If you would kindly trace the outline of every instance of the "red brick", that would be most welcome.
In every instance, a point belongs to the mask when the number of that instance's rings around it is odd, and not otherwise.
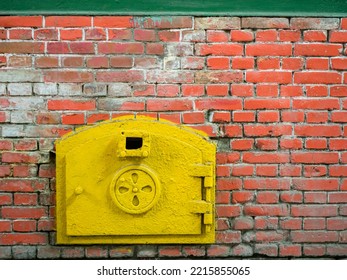
[[[204,86],[205,85],[182,85],[181,89],[182,91],[182,95],[185,96],[203,96],[205,91]]]
[[[291,44],[275,44],[268,43],[264,44],[250,44],[246,45],[246,55],[249,56],[288,56],[292,55],[292,48]]]
[[[42,27],[43,21],[43,17],[41,16],[1,16],[0,19],[0,26],[3,27]]]
[[[327,219],[327,229],[330,230],[347,230],[347,219],[345,218],[336,217],[332,217]]]
[[[342,82],[342,77],[340,73],[334,72],[297,72],[295,73],[294,74],[294,82],[298,84],[338,84]]]
[[[95,100],[79,100],[61,99],[57,99],[55,100],[48,100],[48,109],[51,110],[94,110],[96,106]]]
[[[159,31],[158,34],[159,40],[163,42],[179,42],[180,40],[180,32],[178,31],[169,31],[165,30],[163,31]],[[149,39],[148,41],[150,41]]]
[[[309,31],[304,31],[304,41],[311,42],[326,42],[327,40],[327,32],[322,30],[307,30]]]
[[[130,29],[111,29],[109,28],[107,29],[108,33],[109,40],[131,40],[132,38],[132,30]]]
[[[228,44],[217,43],[215,44],[197,44],[196,47],[196,54],[204,56],[211,55],[228,56],[232,56],[243,55],[243,48],[241,44],[230,43]]]
[[[324,245],[304,245],[303,252],[304,255],[307,256],[322,256],[326,253],[326,249]]]
[[[46,27],[90,27],[91,25],[91,17],[87,16],[49,16],[45,18],[45,21]]]
[[[253,148],[254,140],[252,139],[236,139],[231,141],[231,146],[232,150],[240,150],[238,151],[245,150],[251,150]]]
[[[299,179],[293,179],[293,188],[298,190],[313,191],[320,191],[325,190],[327,191],[338,190],[339,186],[339,182],[338,179],[311,179],[301,178]]]
[[[287,205],[279,204],[277,205],[245,205],[244,208],[244,213],[245,215],[254,216],[288,216],[289,212]]]
[[[243,57],[234,57],[230,60],[232,61],[231,64],[232,69],[253,69],[255,64],[254,59],[255,58]]]
[[[0,53],[12,53],[12,54],[16,53],[21,54],[40,54],[44,53],[44,43],[40,42],[6,42],[2,41],[4,42],[0,42]]]
[[[4,152],[2,155],[2,162],[13,163],[38,163],[40,159],[40,155],[36,153],[31,152],[31,153],[10,152],[9,152]]]
[[[346,70],[347,68],[347,58],[331,58],[331,66],[333,70]]]
[[[87,67],[94,68],[108,68],[109,66],[109,59],[106,57],[89,57],[91,58],[87,58],[86,63]]]
[[[228,42],[229,40],[229,35],[226,31],[218,30],[207,30],[207,41],[210,42]]]
[[[222,69],[226,70],[230,68],[230,59],[227,57],[211,57],[207,58],[207,67],[212,70],[218,70]]]
[[[94,26],[98,27],[117,28],[130,28],[134,26],[133,19],[133,17],[131,16],[98,16],[94,17]]]
[[[213,112],[212,118],[212,122],[221,123],[227,123],[231,121],[231,116],[230,112],[221,112],[215,111],[217,112]]]
[[[256,139],[255,146],[257,149],[262,150],[277,150],[278,146],[278,140],[276,139],[264,138],[262,139]]]
[[[244,125],[244,135],[250,137],[256,136],[259,137],[267,137],[274,136],[291,135],[292,133],[292,127],[288,125],[260,125],[256,124],[258,125]]]
[[[254,226],[254,219],[249,217],[238,217],[240,218],[235,218],[234,223],[234,229],[237,230],[249,230],[253,228]]]
[[[81,40],[83,36],[82,29],[61,29],[60,32],[60,39],[63,40],[67,40],[72,41]]]
[[[159,249],[159,256],[162,257],[178,257],[182,256],[182,254],[180,246],[168,246],[160,248]]]
[[[278,31],[274,30],[260,30],[256,31],[256,41],[263,42],[274,42],[278,40]]]
[[[1,237],[1,233],[6,232],[11,232],[12,230],[11,221],[4,220],[0,220],[0,235]]]
[[[228,232],[218,232],[216,235],[216,242],[219,243],[223,244],[234,243],[241,243],[241,235],[240,231],[232,231]]]
[[[255,244],[255,253],[256,253],[260,255],[264,255],[270,257],[274,257],[278,256],[278,245],[274,244]]]
[[[100,71],[96,74],[96,81],[101,82],[140,82],[144,81],[144,72],[137,70],[120,71],[122,70],[118,71],[110,71],[106,72]]]
[[[234,111],[233,114],[233,121],[236,122],[255,122],[255,113],[251,111]]]
[[[204,112],[192,112],[188,113],[184,113],[182,117],[183,117],[183,123],[190,124],[200,124],[205,122],[205,116]]]
[[[336,137],[341,136],[342,132],[340,126],[334,125],[296,125],[294,129],[294,132],[296,136],[312,137]]]
[[[305,218],[304,221],[304,230],[318,230],[325,229],[326,227],[326,225],[325,218]]]
[[[231,87],[231,92],[233,96],[253,96],[253,90],[254,92],[253,85],[243,84],[232,84]]]
[[[302,58],[294,58],[290,57],[288,58],[282,58],[282,69],[285,70],[299,70],[303,69],[304,62]]]
[[[37,57],[35,61],[35,66],[39,68],[55,68],[59,67],[59,59],[58,57],[44,56],[42,57]]]
[[[330,44],[314,43],[306,44],[296,44],[294,47],[294,55],[301,56],[339,56],[342,49],[342,45],[338,44]]]
[[[259,98],[260,96],[267,97],[277,97],[278,95],[278,86],[276,85],[270,85],[258,84],[256,87],[256,94]]]
[[[247,72],[246,73],[246,81],[252,83],[281,83],[286,84],[291,83],[292,79],[292,75],[290,72],[278,71],[249,71]],[[302,73],[295,73],[298,74],[304,74]],[[335,73],[330,73],[333,74]]]
[[[167,97],[177,97],[179,94],[180,89],[178,85],[157,85],[157,94],[158,96]]]
[[[229,92],[229,87],[228,85],[224,85],[215,84],[211,85],[207,85],[206,88],[206,92],[208,96],[227,96]]]
[[[13,221],[13,231],[18,232],[32,232],[36,231],[36,221],[34,220],[17,220]]]
[[[280,168],[280,176],[287,177],[299,177],[301,175],[301,171],[302,169],[300,165],[281,165]]]
[[[3,165],[0,165],[0,177],[9,177],[7,176],[11,175],[11,167],[8,165],[9,166],[5,165],[7,166]]]
[[[206,109],[213,110],[237,110],[242,109],[242,101],[239,99],[232,99],[212,98],[214,99],[211,98],[207,99],[200,99],[195,101],[195,105],[197,110],[208,110]]]
[[[316,165],[312,166],[310,165],[308,165],[304,167],[304,176],[307,177],[311,178],[312,177],[321,177],[327,175],[327,167],[325,166],[320,166]]]
[[[139,42],[126,43],[106,42],[102,42],[98,43],[98,53],[101,54],[143,54],[144,52],[144,44]]]
[[[290,234],[292,240],[296,243],[300,243],[304,242],[305,243],[319,243],[330,242],[334,242],[338,241],[338,234],[337,232],[329,231],[292,231]]]
[[[137,41],[155,41],[156,39],[156,32],[154,30],[136,29],[134,31],[134,39]]]
[[[329,41],[335,43],[346,43],[347,41],[347,32],[345,31],[332,31],[331,30],[330,35]]]
[[[218,179],[217,180],[217,190],[221,190],[219,191],[226,190],[237,190],[241,189],[242,183],[241,179],[237,178],[220,178]]]
[[[280,227],[281,229],[292,230],[298,230],[302,229],[302,219],[300,218],[284,218],[284,220],[281,220],[280,223]]]
[[[18,205],[33,206],[37,205],[38,199],[38,195],[35,193],[15,193],[14,196],[14,205]]]
[[[321,70],[328,70],[329,68],[329,59],[325,58],[307,58],[306,61],[306,69]]]
[[[342,86],[331,86],[330,91],[330,96],[342,97],[347,96],[347,86],[346,86],[340,85]]]
[[[277,176],[278,170],[276,169],[278,169],[276,165],[261,165],[256,167],[256,175],[258,176],[269,177],[273,177]]]
[[[290,181],[287,179],[268,178],[262,179],[264,178],[251,178],[249,179],[244,179],[244,189],[249,190],[289,190],[290,188]]]
[[[228,191],[218,191],[216,194],[216,203],[219,204],[228,204],[230,203],[230,199],[231,193]],[[227,176],[229,176],[230,172],[230,169],[229,171]],[[219,176],[220,177],[218,173],[217,176]]]
[[[47,211],[46,207],[3,207],[1,211],[2,215],[3,218],[16,219],[20,218],[27,219],[38,219],[47,215]]]
[[[347,201],[347,192],[338,192],[334,193],[329,193],[329,203],[346,203]]]
[[[206,252],[206,249],[204,247],[194,246],[185,246],[182,248],[182,252],[184,256],[191,257],[201,257],[205,256]]]
[[[230,33],[230,37],[231,41],[236,42],[249,42],[253,41],[254,37],[253,32],[244,30],[232,30]]]
[[[9,32],[9,37],[10,39],[27,40],[31,40],[32,38],[32,30],[30,29],[10,29]]]
[[[38,233],[7,233],[5,234],[1,234],[0,237],[0,244],[3,245],[32,245],[47,244],[48,240],[48,236],[46,234]]]
[[[278,217],[273,217],[257,216],[259,217],[255,217],[255,229],[258,230],[276,230],[278,229],[279,221]],[[272,236],[271,232],[268,237],[268,233],[264,235],[265,238],[270,237]]]
[[[155,55],[163,55],[164,53],[164,45],[160,43],[148,43],[146,46],[146,54]]]
[[[261,57],[257,59],[257,65],[259,70],[268,70],[273,69],[275,70],[280,68],[280,59],[278,58],[265,57]]]
[[[291,215],[295,217],[295,216],[310,217],[323,217],[336,216],[338,210],[337,206],[319,205],[293,205],[291,209]]]
[[[108,249],[103,247],[93,246],[94,247],[89,247],[85,249],[85,254],[87,258],[94,258],[92,259],[99,258],[104,258],[108,257]]]
[[[318,139],[314,138],[312,139],[306,139],[306,148],[309,149],[326,149],[327,145],[327,140],[325,139]]]
[[[190,100],[186,100],[182,99],[178,100],[179,99],[162,100],[158,100],[151,99],[147,101],[147,110],[150,111],[187,111],[192,110],[193,106],[192,101]]]
[[[279,33],[279,40],[282,41],[297,42],[301,40],[301,32],[296,30],[280,30]]]
[[[280,245],[279,248],[279,255],[282,257],[287,257],[289,256],[298,257],[302,255],[302,250],[301,245]]]
[[[221,245],[211,245],[211,246],[207,248],[207,255],[210,257],[225,257],[230,255],[230,248],[229,246]]]
[[[293,106],[292,104],[293,109],[300,109],[319,110],[326,110],[339,109],[340,107],[339,100],[336,98],[327,98],[323,99],[293,99]]]
[[[232,194],[232,203],[244,203],[253,201],[254,197],[254,192],[248,191],[233,191]]]
[[[290,107],[290,100],[288,99],[246,99],[245,102],[244,109],[248,110],[265,109],[289,109]]]
[[[279,194],[277,192],[273,192],[261,191],[263,192],[258,192],[256,202],[260,204],[271,204],[278,203],[279,201]]]
[[[95,79],[94,78],[93,74],[89,72],[69,71],[46,71],[44,75],[45,82],[55,82],[80,83],[84,83],[91,82]]]
[[[289,154],[287,153],[276,153],[276,154],[268,152],[245,152],[243,156],[243,161],[247,163],[285,163],[289,162]]]
[[[325,192],[318,192],[314,191],[316,192],[305,192],[304,197],[304,202],[307,204],[311,203],[314,204],[322,204],[327,202],[327,196]]]
[[[106,33],[105,29],[101,28],[90,28],[92,29],[87,29],[85,33],[86,39],[87,40],[91,40],[95,41],[102,40],[106,40]]]
[[[289,149],[293,150],[297,149],[301,149],[303,145],[301,139],[281,139],[280,144],[280,148],[283,149]]]
[[[330,149],[333,150],[347,150],[347,139],[330,139],[329,146]]]
[[[271,123],[272,122],[279,122],[279,117],[280,119],[279,112],[277,111],[260,111],[258,114],[258,122],[262,123],[267,122]]]
[[[216,213],[218,217],[236,217],[240,215],[241,213],[241,208],[240,206],[232,205],[220,205],[216,206]]]

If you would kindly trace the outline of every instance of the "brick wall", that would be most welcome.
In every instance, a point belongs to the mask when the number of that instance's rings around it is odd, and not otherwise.
[[[338,257],[347,255],[347,84],[347,18],[249,18],[227,17],[152,17],[24,16],[20,17],[0,17],[0,215],[0,258],[57,258],[220,257]],[[188,245],[92,246],[56,246],[54,228],[55,206],[55,171],[53,145],[55,139],[79,126],[113,118],[125,114],[147,115],[191,126],[205,131],[218,143],[217,192],[217,244],[205,246]]]

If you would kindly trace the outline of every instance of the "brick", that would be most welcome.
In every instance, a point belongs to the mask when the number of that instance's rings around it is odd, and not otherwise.
[[[41,16],[1,16],[0,19],[0,26],[3,27],[42,27],[43,17]]]
[[[306,69],[321,70],[328,70],[329,68],[329,60],[326,58],[307,58],[306,61]]]
[[[206,99],[200,99],[195,101],[195,106],[197,110],[204,110],[208,109],[213,110],[237,110],[242,109],[242,103],[240,99],[233,99],[213,98],[210,98]]]
[[[185,30],[183,31],[182,32],[182,41],[185,42],[204,42],[206,38],[206,35],[204,31],[200,30]]]
[[[256,139],[255,146],[257,149],[262,150],[277,150],[278,146],[278,140],[276,139],[264,138],[260,139],[262,138],[258,139]]]
[[[38,42],[0,42],[0,51],[1,53],[5,53],[28,54],[40,54],[44,53],[44,43]]]
[[[207,85],[206,88],[206,92],[208,96],[227,96],[229,92],[229,86],[227,85],[223,85],[216,84],[212,85]]]
[[[290,22],[290,27],[293,29],[317,29],[315,30],[324,29],[322,30],[338,29],[339,27],[339,19],[337,18],[292,18]]]
[[[327,147],[327,140],[325,139],[318,139],[314,138],[312,139],[306,139],[306,148],[309,149],[326,149]]]
[[[302,58],[293,58],[289,57],[291,58],[282,58],[282,69],[285,70],[299,70],[303,69],[304,62]]]
[[[275,18],[255,17],[243,17],[241,20],[241,27],[244,28],[265,28],[263,29],[273,28],[284,29],[289,27],[289,20],[285,18]]]
[[[329,231],[292,231],[290,234],[292,240],[296,243],[317,243],[334,242],[338,241],[338,236],[337,232]]]
[[[246,55],[251,56],[290,56],[292,53],[292,46],[289,44],[273,44],[268,43],[264,44],[250,44],[246,45]]]
[[[326,176],[327,174],[327,168],[324,166],[317,166],[319,165],[312,166],[308,165],[304,167],[304,176],[307,177],[319,177]]]
[[[1,70],[0,81],[1,82],[42,82],[42,78],[41,71],[31,70]]]
[[[260,178],[255,179],[251,178],[247,179],[244,179],[244,188],[247,190],[286,190],[290,189],[290,183],[288,179],[267,178],[266,179]]]
[[[236,57],[235,57],[231,59],[231,63],[232,69],[253,69],[255,64],[254,59],[254,58]]]
[[[212,257],[226,257],[230,255],[230,246],[222,245],[210,245],[207,249],[207,256]]]
[[[326,225],[325,218],[305,218],[304,221],[304,230],[321,230],[326,228]]]
[[[265,57],[260,57],[258,58],[257,59],[257,65],[259,70],[275,70],[280,68],[280,60],[279,58]]]
[[[181,89],[183,97],[184,96],[203,96],[205,91],[204,86],[205,85],[182,85]]]
[[[34,31],[34,38],[37,40],[49,41],[53,41],[58,40],[58,30],[54,29],[39,29]]]
[[[277,166],[267,165],[263,165],[261,166],[257,166],[256,169],[256,175],[258,176],[269,177],[273,177],[277,176],[278,170]]]
[[[120,83],[127,82],[140,82],[144,80],[144,75],[142,71],[136,70],[130,70],[128,71],[111,71],[105,72],[101,71],[96,74],[96,81],[99,82],[116,82]]]
[[[12,230],[11,221],[3,220],[1,220],[0,223],[0,234],[4,232],[11,232]]]
[[[60,32],[60,39],[63,40],[73,41],[82,40],[83,36],[83,34],[82,29],[78,29],[74,28],[72,29],[61,29]]]
[[[38,195],[35,193],[15,193],[14,196],[14,205],[25,206],[36,206],[38,201]]]
[[[141,101],[132,101],[120,100],[112,98],[103,98],[98,100],[98,106],[97,106],[99,110],[114,111],[143,111],[145,108],[145,103]]]
[[[295,136],[312,137],[336,137],[341,136],[341,127],[336,125],[296,125],[294,129]]]
[[[236,122],[255,122],[255,113],[251,111],[234,111],[233,114],[233,121]]]
[[[232,231],[228,232],[218,232],[216,235],[216,241],[217,243],[226,244],[237,243],[241,243],[241,235],[240,231]]]
[[[326,255],[337,256],[346,256],[347,252],[347,246],[343,245],[344,244],[341,244],[337,245],[327,245],[326,254]]]
[[[32,220],[17,220],[13,221],[13,231],[16,232],[32,232],[36,230],[36,221]]]
[[[180,42],[180,32],[178,31],[172,31],[162,30],[164,31],[159,31],[158,34],[159,40],[163,42]],[[148,41],[152,41],[156,40],[154,38],[152,40],[148,40]]]
[[[181,247],[179,246],[167,246],[159,248],[159,256],[162,257],[178,257],[182,256]]]
[[[224,190],[236,190],[241,189],[242,183],[242,182],[240,179],[236,178],[219,178],[217,181],[217,189],[221,191]]]
[[[297,205],[293,205],[291,208],[291,215],[295,217],[301,217],[299,216],[306,217],[325,217],[336,216],[337,214],[337,210],[338,210],[337,206],[319,205],[305,205],[301,206]]]
[[[342,82],[342,77],[340,73],[334,72],[297,72],[295,73],[294,74],[294,82],[300,84],[338,84]]]
[[[333,150],[347,150],[347,140],[345,139],[330,139],[329,146],[330,149]]]
[[[327,229],[330,230],[347,230],[347,222],[346,218],[332,217],[327,219]]]
[[[261,137],[280,136],[287,135],[291,135],[292,133],[292,127],[289,125],[261,125],[255,124],[257,125],[244,125],[244,135],[248,137],[255,137],[253,136]]]
[[[28,56],[14,55],[15,56],[10,56],[8,60],[8,66],[10,66],[16,68],[28,68],[32,66],[32,57]]]
[[[229,40],[229,35],[226,31],[222,30],[207,30],[207,41],[210,42],[215,42],[213,43],[222,42],[228,42]]]
[[[256,93],[257,97],[277,97],[278,95],[278,86],[276,85],[270,85],[258,84],[256,87]]]
[[[130,28],[134,26],[133,19],[133,17],[131,16],[98,16],[94,17],[94,26],[98,27],[117,28]]]
[[[193,22],[192,17],[186,16],[157,16],[155,17],[135,17],[133,18],[134,26],[137,28],[159,29],[175,29],[188,28],[192,28],[193,24]]]
[[[58,99],[54,100],[48,100],[48,109],[51,110],[94,110],[95,108],[95,101],[93,100],[79,100],[61,99]]]
[[[94,28],[90,29],[87,29],[85,32],[86,41],[87,40],[94,40],[92,41],[106,40],[106,30],[102,28]]]
[[[284,219],[280,221],[280,227],[281,229],[292,230],[298,230],[302,229],[302,219],[300,218],[284,218]]]
[[[305,244],[303,248],[303,254],[306,256],[322,256],[326,253],[326,249],[324,245],[307,245]]]
[[[249,230],[254,228],[254,219],[251,217],[238,217],[240,218],[235,218],[234,223],[233,222],[234,227],[232,227],[236,230]]]
[[[150,111],[187,111],[192,110],[192,102],[189,100],[156,100],[152,99],[147,101],[147,110]]]
[[[318,192],[314,191],[316,192],[305,192],[304,197],[304,202],[308,204],[308,203],[317,204],[322,204],[327,202],[327,196],[325,192]]]
[[[125,247],[121,247],[110,249],[109,252],[111,258],[121,258],[132,257],[134,254],[134,247],[129,247],[123,246]]]
[[[87,16],[46,16],[45,21],[46,27],[90,27],[91,25],[91,17]]]
[[[269,204],[278,203],[279,201],[279,195],[277,192],[273,192],[263,191],[262,192],[258,192],[256,199],[256,202],[260,204]]]
[[[240,18],[236,17],[200,17],[202,18],[196,17],[195,20],[195,29],[218,29],[226,30],[233,29],[240,29]]]
[[[227,57],[211,57],[207,58],[207,67],[212,70],[220,70],[224,69],[226,70],[230,68],[230,59]]]
[[[347,68],[347,58],[331,58],[331,68],[334,70],[346,70]]]
[[[339,44],[329,44],[315,43],[311,43],[309,44],[296,44],[294,48],[294,55],[301,56],[339,56],[342,50],[342,46]]]
[[[205,61],[204,57],[182,57],[181,60],[181,65],[182,69],[194,69],[199,70],[203,69],[205,65]]]
[[[219,71],[200,71],[195,73],[195,82],[198,83],[204,84],[205,83],[230,83],[228,82],[234,83],[241,82],[242,80],[242,73],[240,72],[235,71],[231,72]]]
[[[314,191],[322,191],[324,190],[329,191],[338,190],[339,186],[339,182],[338,179],[328,179],[330,178],[324,179],[311,179],[302,178],[298,179],[293,179],[293,188],[297,190]]]
[[[188,84],[193,83],[194,79],[193,73],[189,71],[175,71],[173,70],[169,71],[159,70],[155,70],[153,71],[147,71],[147,82],[152,83],[161,83],[165,84],[180,83],[186,83]],[[199,84],[201,82],[197,81],[195,81]]]
[[[274,244],[255,244],[254,254],[255,253],[260,255],[264,255],[270,257],[274,257],[278,256],[278,245]]]
[[[329,41],[331,42],[338,43],[346,43],[347,41],[347,32],[345,31],[331,31],[330,33],[330,37]]]
[[[83,57],[78,57],[74,56],[76,57],[66,57],[62,58],[62,66],[65,67],[74,68],[78,68],[83,67],[84,63],[84,61]]]
[[[200,43],[195,46],[197,55],[206,56],[211,55],[228,56],[232,56],[243,55],[243,47],[241,44],[231,43],[226,44],[221,43],[209,44],[200,44]]]
[[[272,100],[266,99],[246,99],[245,102],[244,109],[248,110],[265,109],[289,109],[290,107],[290,100],[288,99],[270,99]],[[259,87],[258,85],[257,92],[259,91]]]
[[[324,97],[328,96],[328,86],[322,86],[318,85],[316,86],[307,86],[306,89],[306,93],[307,97]],[[332,99],[328,99],[326,100],[332,101]],[[310,101],[310,99],[306,99],[309,101]]]
[[[70,71],[49,71],[45,72],[44,77],[45,82],[53,82],[72,83],[78,83],[93,82],[94,78],[93,74],[89,72],[84,72],[74,71],[68,70]]]
[[[107,28],[108,33],[108,37],[110,41],[113,40],[131,40],[133,36],[132,34],[132,30],[130,29],[117,29]]]
[[[302,140],[300,139],[281,139],[280,144],[280,148],[283,149],[292,149],[290,150],[301,149],[303,147]]]
[[[61,253],[61,249],[59,247],[49,246],[45,245],[47,246],[39,246],[37,249],[37,258],[40,259],[57,259],[59,258]]]
[[[252,83],[282,83],[284,84],[291,83],[292,77],[291,73],[290,72],[278,71],[247,71],[246,74],[246,81]]]
[[[235,176],[249,176],[253,175],[254,171],[254,167],[251,165],[233,165],[232,170],[232,175]]]
[[[297,42],[301,40],[301,33],[299,31],[293,30],[280,30],[279,33],[279,40],[285,42],[287,41],[292,42]]]
[[[224,135],[227,137],[242,137],[242,127],[238,125],[226,125],[223,127]]]
[[[289,257],[287,256],[300,257],[302,254],[302,249],[301,245],[280,245],[279,248],[279,255],[282,257]]]
[[[27,259],[36,259],[36,246],[13,246],[12,248],[13,258],[16,259],[22,260]]]
[[[106,42],[102,42],[98,43],[98,53],[101,54],[143,54],[144,52],[144,44],[139,42],[126,43]]]
[[[280,204],[276,205],[245,205],[244,208],[244,214],[250,216],[288,216],[289,214],[289,210],[287,206],[287,205]]]
[[[269,152],[245,152],[243,156],[243,161],[246,163],[285,163],[289,162],[289,154],[287,153],[278,153],[274,154]]]
[[[27,40],[31,40],[32,38],[32,30],[30,29],[10,29],[9,32],[9,38],[12,39]]]
[[[337,192],[335,193],[329,193],[328,196],[328,202],[331,203],[346,203],[347,199],[347,193],[345,192]]]
[[[200,124],[205,122],[205,114],[202,112],[193,112],[189,113],[184,113],[182,117],[183,117],[183,123],[192,124]]]
[[[307,30],[309,31],[304,31],[304,41],[311,42],[326,42],[327,40],[327,32],[323,30]]]
[[[273,42],[277,41],[278,36],[278,32],[275,30],[259,30],[257,31],[256,32],[256,41],[259,42]]]
[[[293,109],[300,109],[319,110],[326,110],[339,109],[340,107],[339,100],[336,98],[327,98],[323,99],[293,99],[293,106],[292,104]]]
[[[146,46],[146,54],[155,55],[163,55],[164,53],[164,45],[160,43],[147,43]]]
[[[35,64],[36,67],[39,68],[55,68],[59,67],[59,58],[54,56],[55,57],[49,56],[39,56],[41,57],[36,57]]]
[[[34,245],[47,244],[48,239],[46,234],[36,233],[6,233],[0,235],[0,244],[3,245]]]

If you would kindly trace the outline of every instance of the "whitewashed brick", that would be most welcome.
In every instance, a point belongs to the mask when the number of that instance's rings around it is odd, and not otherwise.
[[[41,71],[37,70],[8,70],[0,69],[0,82],[43,82],[43,76]]]
[[[29,111],[12,111],[11,114],[11,122],[14,123],[34,123],[35,116],[33,112]]]
[[[89,96],[106,96],[107,94],[107,86],[104,84],[98,84],[95,83],[91,84],[85,84],[83,87],[83,93]]]
[[[32,84],[30,83],[12,83],[8,84],[8,91],[11,96],[28,96],[32,95]]]
[[[57,84],[55,83],[35,83],[33,89],[34,94],[39,95],[46,95],[48,96],[57,95]]]
[[[58,89],[59,95],[67,96],[71,96],[80,95],[82,94],[82,86],[81,84],[69,83],[62,83],[58,85]]]
[[[132,93],[131,87],[129,84],[115,83],[113,84],[109,84],[108,89],[108,95],[111,97],[126,97],[131,96],[131,91]]]

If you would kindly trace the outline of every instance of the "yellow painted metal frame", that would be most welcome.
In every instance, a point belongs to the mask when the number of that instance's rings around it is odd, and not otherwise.
[[[215,161],[216,147],[203,132],[169,122],[143,117],[127,116],[80,128],[58,140],[56,144],[56,165],[57,195],[56,200],[57,244],[162,244],[166,243],[179,244],[202,244],[215,242]],[[141,147],[125,149],[127,137],[142,138]],[[134,201],[124,202],[123,192]],[[148,195],[145,191],[157,193]],[[147,196],[142,200],[141,195]]]

